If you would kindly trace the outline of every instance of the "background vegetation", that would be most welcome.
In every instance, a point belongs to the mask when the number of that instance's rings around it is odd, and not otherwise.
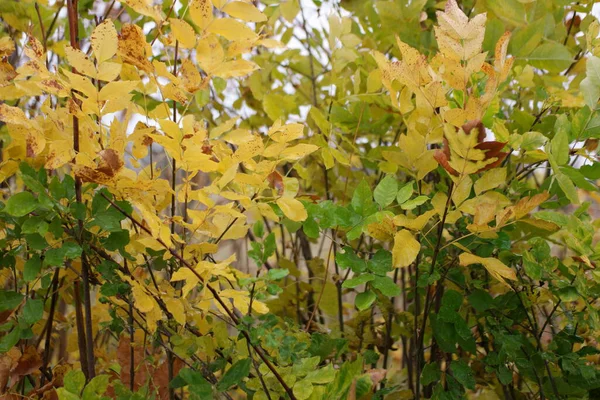
[[[382,0],[302,1],[172,0],[5,0],[0,3],[1,192],[0,219],[0,392],[1,398],[92,399],[412,399],[600,399],[599,337],[600,249],[597,244],[600,117],[600,29],[592,1],[542,0]]]

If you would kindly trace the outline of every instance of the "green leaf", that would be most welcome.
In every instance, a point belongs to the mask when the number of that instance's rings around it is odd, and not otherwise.
[[[350,268],[353,272],[358,273],[362,272],[366,270],[366,262],[362,259],[357,256],[354,250],[350,247],[346,246],[343,253],[338,251],[335,258],[337,263],[340,268],[345,269]]]
[[[476,381],[471,368],[467,365],[465,361],[461,360],[456,360],[451,363],[450,367],[453,377],[461,384],[468,389],[474,390]]]
[[[18,327],[14,327],[12,331],[0,338],[0,353],[6,353],[17,344],[21,337],[21,329]]]
[[[396,199],[398,203],[400,205],[404,203],[408,200],[409,200],[413,193],[414,189],[414,183],[411,181],[400,188],[397,193]]]
[[[486,291],[480,289],[476,289],[468,296],[468,300],[472,307],[478,312],[483,312],[493,307],[494,303],[493,302],[493,297]]]
[[[109,375],[103,374],[95,377],[87,384],[83,391],[82,400],[97,400],[101,398],[101,395],[105,393],[108,387],[109,383]]]
[[[441,376],[438,363],[436,362],[425,365],[421,374],[421,383],[424,385],[428,385],[435,382],[439,380]]]
[[[44,264],[51,266],[62,266],[64,259],[66,250],[62,248],[53,248],[46,251],[44,259]]]
[[[212,399],[212,387],[210,383],[204,378],[200,372],[193,370],[189,368],[183,368],[175,378],[169,385],[170,387],[177,388],[189,385],[190,393],[194,393],[200,399]],[[180,380],[184,382],[179,385],[175,382]]]
[[[548,42],[541,45],[534,50],[529,57],[525,57],[530,63],[534,67],[547,70],[552,73],[560,73],[569,67],[573,61],[573,57],[567,48],[562,44],[555,42]]]
[[[38,205],[37,199],[29,192],[21,192],[11,196],[6,203],[4,211],[10,215],[17,217],[21,217],[26,215],[30,213],[36,209]]]
[[[246,358],[236,362],[232,366],[223,376],[217,385],[217,389],[222,392],[226,390],[235,385],[239,384],[243,378],[247,377],[250,371],[251,362],[251,358]]]
[[[22,294],[12,291],[0,290],[0,312],[11,310],[15,309],[21,302],[24,296]]]
[[[580,89],[583,94],[586,105],[592,110],[596,108],[598,100],[600,97],[600,58],[591,55],[586,58],[586,78],[581,81],[580,85]]]
[[[41,258],[38,254],[33,254],[30,259],[26,261],[25,266],[24,264],[23,279],[27,282],[31,282],[37,278],[41,270],[42,263]]]
[[[372,291],[368,290],[364,292],[357,295],[355,299],[355,304],[358,310],[362,311],[368,308],[372,305],[376,298],[376,294]]]
[[[401,292],[400,287],[394,283],[394,282],[390,277],[386,276],[378,276],[371,282],[371,286],[376,289],[380,291],[383,295],[387,297],[391,297],[398,296]]]
[[[398,189],[398,185],[397,181],[393,176],[387,175],[381,180],[377,186],[374,191],[374,198],[378,205],[382,208],[386,207],[393,202],[396,196]]]
[[[64,257],[70,259],[74,259],[80,257],[82,252],[82,248],[77,244],[74,242],[64,242],[62,246],[62,250],[64,251]]]
[[[336,371],[330,363],[328,365],[320,369],[312,370],[314,371],[309,372],[305,379],[306,380],[314,384],[326,384],[331,382],[335,379]]]
[[[264,243],[264,261],[265,261],[274,254],[275,254],[276,246],[276,242],[274,233],[272,232],[265,238]]]
[[[290,270],[286,269],[276,268],[278,269],[272,269],[267,272],[266,277],[267,279],[272,280],[279,280],[285,278],[288,274],[289,276],[289,271]]]
[[[420,195],[422,196],[419,196],[414,199],[404,202],[400,207],[404,210],[411,210],[423,204],[429,200],[430,199],[426,196]]]
[[[517,0],[486,0],[487,8],[505,22],[509,23],[516,26],[524,26],[527,22],[525,8],[523,4]]]
[[[78,370],[71,370],[65,375],[64,380],[64,387],[68,392],[79,395],[83,389],[85,382],[85,376],[82,371]]]
[[[354,288],[375,279],[375,276],[371,274],[363,274],[350,279],[349,279],[343,282],[342,287],[345,288]]]
[[[568,163],[569,159],[569,136],[570,124],[565,114],[558,116],[555,125],[555,134],[551,141],[550,145],[551,153],[558,165],[564,165]]]
[[[44,302],[40,299],[28,299],[23,307],[21,316],[24,322],[31,325],[42,319],[44,310]]]
[[[515,30],[511,36],[508,49],[510,54],[516,57],[526,57],[538,46],[544,35],[544,29],[546,22],[546,18],[542,17],[524,27]]]
[[[314,389],[312,383],[307,380],[302,380],[295,383],[293,388],[293,392],[295,396],[298,400],[304,400],[308,399],[311,395]]]
[[[568,176],[561,172],[557,172],[554,176],[559,185],[561,189],[572,204],[579,204],[579,199],[576,187]]]
[[[363,179],[356,188],[353,195],[351,203],[353,210],[363,216],[369,215],[373,212],[372,207],[373,206],[372,193],[370,188],[367,182]]]
[[[392,253],[384,249],[379,249],[367,263],[368,270],[378,275],[384,275],[388,272],[392,271],[393,267],[392,265],[393,261]]]

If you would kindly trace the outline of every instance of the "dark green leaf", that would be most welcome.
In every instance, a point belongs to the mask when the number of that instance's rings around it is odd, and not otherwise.
[[[246,358],[236,362],[229,370],[227,370],[217,385],[217,389],[220,391],[224,391],[235,385],[239,384],[243,378],[247,377],[250,371],[251,362],[250,358]]]
[[[468,389],[474,390],[476,381],[472,370],[465,361],[461,360],[456,360],[451,363],[450,367],[453,377],[461,384]]]
[[[28,299],[23,307],[22,312],[22,317],[24,322],[28,324],[33,324],[38,321],[43,317],[44,305],[42,299]]]

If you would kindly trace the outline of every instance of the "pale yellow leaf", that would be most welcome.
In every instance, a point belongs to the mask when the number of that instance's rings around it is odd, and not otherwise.
[[[294,146],[287,148],[280,153],[280,158],[292,161],[298,160],[306,156],[319,149],[319,147],[315,145],[309,144],[299,144]]]
[[[293,198],[287,197],[282,197],[276,200],[277,205],[279,206],[286,217],[293,221],[297,221],[298,222],[306,220],[307,214],[303,204],[299,201]]]
[[[117,32],[113,23],[110,19],[106,19],[95,28],[90,38],[91,45],[96,59],[99,64],[113,57],[116,53],[118,46]]]
[[[469,175],[465,175],[458,179],[461,179],[456,185],[452,193],[452,200],[456,207],[460,206],[470,195],[473,183]]]
[[[76,69],[80,73],[92,77],[96,77],[96,68],[93,62],[80,50],[76,49],[69,45],[65,46],[65,53],[69,64]]]
[[[254,31],[244,24],[236,20],[225,18],[220,19],[216,19],[208,26],[207,31],[216,34],[220,35],[231,41],[250,40],[258,39],[258,35]]]
[[[248,22],[259,22],[266,21],[267,17],[252,4],[241,1],[235,1],[227,3],[224,8],[221,10],[226,13],[235,18],[241,19]]]
[[[393,264],[395,268],[404,268],[409,266],[416,258],[420,251],[420,243],[416,240],[414,236],[410,231],[403,229],[395,233],[394,244],[392,252],[393,258]]]
[[[181,300],[176,298],[165,296],[163,300],[168,311],[172,314],[174,319],[181,325],[185,325],[186,321],[186,317],[185,308]]]
[[[153,7],[152,0],[124,0],[124,2],[138,13],[152,18],[153,19],[158,22],[162,21],[163,19],[160,12],[158,8]]]
[[[213,21],[213,3],[209,0],[191,0],[189,7],[189,12],[191,16],[192,20],[197,26],[199,28],[203,30]]]
[[[224,51],[216,35],[211,34],[201,39],[196,48],[196,59],[199,65],[206,73],[211,74],[216,71],[219,66],[224,62]]]
[[[98,67],[97,80],[107,81],[109,82],[115,80],[116,80],[120,73],[122,68],[122,64],[114,62],[108,62],[108,61],[101,63]]]
[[[258,69],[259,69],[258,65],[253,62],[242,59],[222,63],[213,73],[213,75],[223,78],[237,77],[241,77],[249,74]]]
[[[194,47],[196,43],[196,34],[193,28],[186,22],[180,19],[170,18],[169,21],[173,34],[181,47],[189,49]]]
[[[125,98],[130,98],[130,92],[136,88],[139,82],[135,81],[114,81],[107,84],[101,89],[98,95],[98,100],[103,101],[112,100],[127,97]]]

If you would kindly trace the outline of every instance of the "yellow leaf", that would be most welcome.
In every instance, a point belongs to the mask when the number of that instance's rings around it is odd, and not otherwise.
[[[118,46],[118,42],[117,33],[113,23],[110,19],[106,19],[95,28],[90,38],[91,45],[96,59],[99,64],[113,57],[116,53]]]
[[[259,22],[266,21],[267,17],[252,4],[239,1],[228,2],[222,10],[222,11],[226,13],[235,18],[241,19],[248,22]]]
[[[15,50],[15,46],[13,40],[9,37],[11,36],[5,36],[1,38],[0,39],[0,58],[2,58],[10,56],[14,51]]]
[[[196,48],[196,59],[199,65],[206,73],[211,74],[215,71],[224,60],[224,51],[216,35],[211,34],[201,39]]]
[[[114,62],[108,62],[108,61],[100,64],[98,67],[97,79],[104,81],[108,81],[109,82],[114,80],[118,77],[120,73],[122,68],[122,64]]]
[[[10,124],[21,125],[26,127],[30,126],[29,120],[25,114],[20,108],[16,107],[9,106],[5,104],[0,104],[0,121],[5,122],[3,123]]]
[[[414,231],[418,231],[422,230],[425,225],[437,212],[436,210],[431,210],[419,215],[415,218],[410,218],[406,215],[402,214],[396,215],[393,219],[394,224],[397,226],[407,228]]]
[[[125,3],[138,13],[152,18],[156,21],[159,22],[163,20],[161,15],[159,9],[152,6],[152,1],[146,0],[124,0]]]
[[[289,124],[281,126],[277,123],[269,130],[268,134],[272,140],[278,143],[285,143],[302,137],[304,128],[303,124]]]
[[[107,83],[100,91],[98,97],[98,101],[104,101],[117,99],[124,98],[130,98],[130,92],[137,87],[139,82],[135,81],[116,81]]]
[[[462,253],[459,257],[460,266],[467,266],[473,264],[482,264],[491,275],[503,284],[508,285],[504,279],[516,280],[516,272],[496,258],[485,258],[467,253]]]
[[[133,24],[124,24],[122,27],[118,42],[118,54],[122,57],[123,61],[139,68],[146,72],[151,72],[153,68],[151,63],[147,59],[146,54],[148,47],[145,37],[141,28]]]
[[[526,215],[548,199],[550,194],[547,192],[543,192],[530,197],[523,198],[514,206],[514,210],[515,218],[517,219],[521,218]]]
[[[294,161],[298,160],[319,149],[319,147],[315,145],[309,144],[299,144],[294,146],[287,148],[281,152],[279,156],[281,159],[285,159],[290,161]]]
[[[185,325],[186,321],[186,317],[185,308],[181,300],[175,298],[169,297],[165,297],[163,300],[168,311],[172,314],[174,319],[181,325]]]
[[[151,296],[146,293],[142,286],[132,281],[132,292],[134,299],[134,303],[137,309],[141,312],[147,313],[153,309],[155,305],[155,301]]]
[[[80,50],[67,45],[65,48],[65,53],[69,64],[76,69],[80,73],[92,77],[96,77],[96,69],[94,63]]]
[[[181,73],[182,81],[186,91],[193,93],[203,88],[204,83],[198,70],[196,66],[189,60],[185,59],[182,63],[180,71]]]
[[[193,48],[196,43],[196,34],[193,28],[186,22],[180,19],[170,18],[169,21],[173,34],[181,47],[186,48]]]
[[[252,303],[252,310],[260,314],[265,314],[269,312],[269,309],[267,305],[266,305],[262,302],[255,300]]]
[[[223,18],[213,21],[207,28],[208,32],[214,33],[222,36],[229,40],[234,41],[257,39],[258,35],[254,31],[244,24],[236,20]]]
[[[501,185],[506,182],[506,168],[495,168],[485,172],[475,183],[474,186],[475,193],[478,195],[483,192],[488,190],[493,189]]]
[[[241,77],[249,74],[258,69],[259,69],[258,65],[253,62],[242,59],[226,62],[221,64],[218,69],[214,71],[213,75],[223,78],[237,77]]]
[[[279,206],[286,217],[293,221],[299,222],[307,219],[307,213],[302,203],[294,198],[286,197],[282,197],[276,200],[277,205]]]
[[[461,205],[470,195],[473,184],[472,180],[471,180],[470,176],[466,175],[459,179],[461,179],[456,185],[452,193],[452,200],[457,207]]]
[[[172,276],[170,281],[173,282],[181,281],[185,280],[186,282],[182,290],[182,297],[186,297],[189,292],[197,286],[199,282],[198,278],[194,272],[188,268],[181,268],[174,272]]]
[[[211,0],[192,0],[189,6],[189,10],[192,20],[199,28],[203,30],[212,22],[213,18],[213,5]]]
[[[404,268],[409,266],[416,258],[420,251],[420,243],[416,240],[414,236],[410,231],[404,229],[397,232],[394,238],[394,244],[392,252],[393,258],[393,264],[395,268]]]

